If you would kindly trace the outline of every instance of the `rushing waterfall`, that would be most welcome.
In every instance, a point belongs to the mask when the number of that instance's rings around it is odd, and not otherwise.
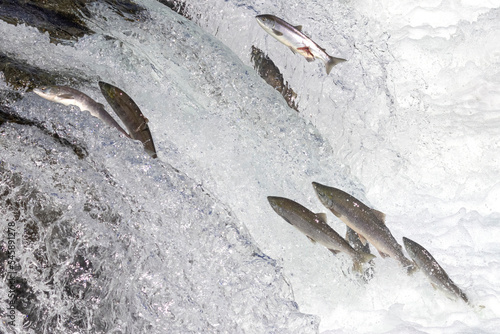
[[[9,0],[0,5],[0,260],[0,333],[494,333],[500,324],[500,97],[500,4],[489,0],[479,4],[427,1],[419,6],[408,0],[395,2],[250,0],[180,1],[58,1],[51,5]],[[357,279],[345,254],[336,255],[312,242],[274,213],[266,196],[281,196],[295,200],[315,212],[327,212],[314,193],[312,182],[336,186],[385,214],[387,226],[400,244],[405,236],[425,246],[470,299],[472,306],[451,300],[430,285],[421,272],[408,277],[395,260],[377,255],[369,282]],[[128,93],[148,120],[158,157],[153,160],[140,144],[78,108],[45,100],[31,91],[35,87],[64,84],[89,95],[115,117],[97,82],[106,81]],[[332,56],[346,59],[327,75],[322,61],[308,62],[262,31],[254,17],[260,14],[274,14],[297,26]],[[328,211],[328,225],[344,237],[345,225]]]

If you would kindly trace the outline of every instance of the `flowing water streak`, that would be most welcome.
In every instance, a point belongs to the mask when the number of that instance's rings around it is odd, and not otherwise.
[[[86,80],[79,89],[105,104],[96,84],[98,80],[110,81],[127,92],[148,116],[161,161],[152,162],[137,145],[108,131],[102,124],[72,109],[41,101],[31,92],[10,106],[21,116],[48,125],[87,149],[89,157],[80,162],[72,149],[33,128],[19,125],[1,125],[0,147],[8,169],[23,181],[12,191],[25,197],[31,184],[42,195],[32,196],[47,209],[49,220],[31,205],[4,209],[14,218],[20,210],[41,223],[25,223],[34,253],[26,253],[33,267],[22,261],[23,268],[41,268],[42,273],[23,273],[24,301],[37,295],[43,307],[33,309],[47,322],[33,321],[34,328],[84,330],[89,323],[97,328],[134,332],[191,329],[195,331],[225,330],[314,332],[318,319],[299,314],[278,268],[283,267],[301,311],[321,315],[321,330],[338,330],[351,333],[400,331],[419,332],[491,332],[498,327],[498,246],[498,213],[494,182],[498,175],[494,157],[486,151],[478,160],[451,148],[441,131],[465,130],[457,143],[497,151],[494,113],[485,122],[465,116],[475,101],[496,101],[493,94],[481,93],[481,82],[495,91],[495,56],[486,57],[472,65],[448,70],[476,79],[465,86],[460,118],[447,118],[447,111],[457,110],[447,102],[437,109],[421,85],[430,82],[425,73],[408,71],[407,63],[429,64],[429,69],[439,69],[447,47],[463,41],[452,55],[467,55],[469,42],[480,36],[472,49],[481,51],[483,45],[495,50],[495,35],[486,32],[498,23],[494,10],[470,24],[460,23],[465,35],[439,42],[444,48],[431,57],[432,62],[417,62],[421,48],[433,51],[431,40],[398,39],[398,30],[389,36],[378,23],[359,13],[360,3],[286,2],[200,1],[196,5],[207,8],[193,15],[218,26],[214,33],[222,42],[153,1],[143,1],[148,10],[143,19],[118,15],[105,5],[95,4],[91,9],[99,33],[82,38],[73,45],[54,45],[34,28],[1,24],[1,50],[48,70],[84,74]],[[309,184],[313,181],[335,185],[366,202],[357,177],[361,178],[371,201],[388,214],[387,224],[398,240],[405,235],[426,245],[469,296],[487,307],[479,314],[439,297],[423,278],[407,279],[393,262],[378,260],[376,274],[367,287],[351,285],[341,274],[347,263],[291,231],[269,208],[265,198],[270,194],[290,196],[316,211],[322,210]],[[291,23],[304,25],[320,45],[336,46],[338,34],[342,52],[352,50],[351,58],[332,81],[325,81],[320,64],[309,64],[276,46],[270,56],[297,85],[306,112],[298,115],[254,73],[250,65],[250,45],[272,47],[271,42],[255,43],[261,36],[253,16],[260,11],[282,13]],[[462,81],[444,80],[446,70],[434,86],[436,92],[456,89]],[[460,184],[460,180],[472,180],[465,184],[490,184],[485,193]],[[41,291],[48,291],[58,308],[47,310],[48,300]],[[44,231],[36,242],[35,226],[54,226]],[[468,125],[473,124],[482,131],[471,137]],[[489,207],[481,215],[471,210],[484,209],[484,197]],[[306,121],[311,114],[320,131]],[[329,217],[333,226],[340,231],[342,224]],[[389,4],[376,13],[396,10]],[[494,110],[494,102],[478,103]],[[446,111],[441,117],[429,117],[439,111]],[[254,241],[264,252],[256,251]]]

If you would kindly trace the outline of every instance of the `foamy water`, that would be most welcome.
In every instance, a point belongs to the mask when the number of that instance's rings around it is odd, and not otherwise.
[[[2,134],[3,186],[27,198],[26,185],[32,185],[41,195],[38,201],[60,213],[44,220],[27,204],[24,215],[41,227],[39,239],[30,244],[18,242],[24,276],[32,286],[48,319],[60,313],[66,319],[84,318],[88,325],[74,326],[74,331],[117,330],[124,332],[262,332],[387,333],[494,333],[500,322],[499,307],[500,173],[499,54],[499,3],[437,2],[343,2],[319,1],[312,2],[202,1],[187,6],[195,21],[189,22],[155,1],[140,1],[149,14],[140,20],[125,20],[104,5],[92,5],[93,18],[88,24],[97,34],[84,37],[74,45],[53,45],[37,29],[0,22],[2,50],[44,69],[82,75],[96,83],[77,87],[106,105],[96,81],[107,81],[126,91],[147,115],[160,160],[151,160],[137,144],[119,136],[96,119],[73,108],[56,105],[29,92],[11,106],[19,115],[46,123],[85,147],[89,156],[82,161],[33,129],[12,124]],[[326,212],[311,188],[314,181],[341,188],[387,215],[386,223],[400,244],[404,235],[426,247],[470,298],[474,307],[451,300],[432,287],[421,273],[408,278],[394,260],[376,257],[374,277],[367,285],[343,273],[349,272],[350,259],[315,245],[273,212],[265,197],[272,195],[292,198],[316,212]],[[348,59],[327,75],[321,61],[309,63],[266,34],[256,23],[254,15],[272,13],[302,28],[331,55]],[[287,107],[281,96],[264,83],[251,68],[250,55],[252,44],[267,52],[298,94],[299,113]],[[98,276],[88,283],[94,288],[80,299],[67,297],[65,276],[77,254],[91,259]],[[30,264],[40,265],[36,252],[52,254],[48,262],[54,269],[37,272]],[[346,227],[328,211],[329,224],[343,236]],[[56,327],[45,326],[45,331],[71,329],[62,319]],[[69,243],[57,243],[58,252],[49,252],[59,233]],[[20,173],[22,182],[9,181],[11,173]],[[71,226],[63,234],[54,226]],[[55,286],[46,283],[56,274]],[[6,207],[13,218],[16,210]]]

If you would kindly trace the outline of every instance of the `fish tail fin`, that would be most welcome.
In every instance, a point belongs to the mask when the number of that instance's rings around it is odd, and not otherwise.
[[[406,265],[407,274],[410,276],[414,274],[418,269],[418,266],[413,262],[411,262],[411,264],[407,266]]]
[[[376,257],[372,254],[368,253],[359,253],[359,255],[354,261],[353,266],[353,270],[355,270],[357,272],[362,273],[363,271],[363,263],[367,263]]]
[[[459,289],[459,295],[465,303],[470,304],[469,300],[467,296],[463,291]]]
[[[360,253],[361,262],[363,263],[367,263],[376,257],[376,256],[370,253]]]
[[[329,56],[329,58],[327,62],[325,63],[326,69],[327,74],[329,74],[331,70],[334,66],[338,64],[346,61],[346,59],[331,57],[333,56]]]
[[[363,266],[361,262],[357,260],[356,259],[353,263],[353,271],[354,271],[358,273],[363,273]]]

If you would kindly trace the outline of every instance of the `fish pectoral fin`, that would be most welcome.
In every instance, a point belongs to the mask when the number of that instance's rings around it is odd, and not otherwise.
[[[308,236],[306,236],[312,243],[316,243],[316,241],[312,238]]]
[[[434,289],[434,290],[438,290],[438,288],[433,282],[429,283],[431,284]]]
[[[72,99],[70,100],[74,99],[74,96],[70,94],[62,94],[57,96],[60,98],[65,99]]]
[[[141,126],[140,124],[135,131],[136,133],[140,131],[144,131],[144,130],[148,129],[148,127],[147,122],[143,122],[142,124],[141,122]]]
[[[340,251],[339,250],[329,249],[334,255],[337,255]]]
[[[296,25],[298,26],[294,26],[297,30],[302,32],[302,25]]]
[[[316,213],[316,216],[322,221],[326,223],[327,221],[327,217],[325,213]]]
[[[283,33],[275,29],[272,29],[273,33],[277,36],[283,36]]]
[[[316,59],[313,57],[306,57],[306,59],[308,62],[312,62]]]
[[[297,53],[295,49],[293,47],[289,47],[291,51],[295,54]]]
[[[374,209],[372,209],[373,214],[382,222],[385,224],[385,217],[386,217],[385,213],[382,212]]]

